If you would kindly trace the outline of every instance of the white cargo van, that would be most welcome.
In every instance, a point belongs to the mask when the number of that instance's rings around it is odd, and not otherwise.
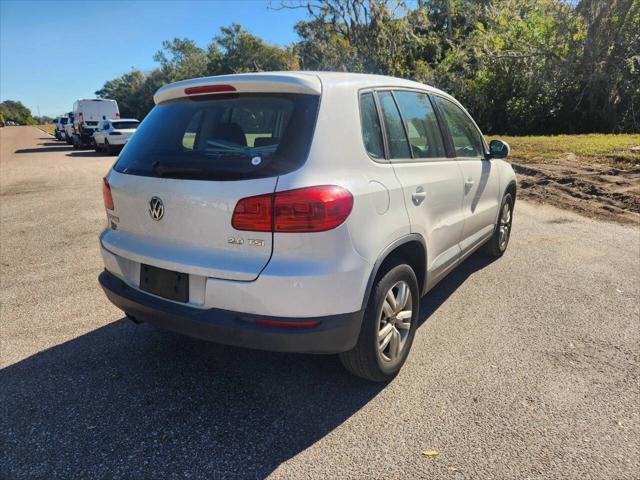
[[[73,123],[73,142],[74,148],[93,147],[93,134],[99,121],[106,119],[116,119],[120,117],[118,106],[116,100],[104,99],[81,99],[74,102],[73,109],[74,118]]]

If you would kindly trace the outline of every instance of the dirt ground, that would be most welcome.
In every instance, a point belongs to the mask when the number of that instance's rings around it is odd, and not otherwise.
[[[585,165],[569,157],[566,161],[548,164],[525,162],[515,159],[510,159],[518,177],[519,185],[518,197],[567,209],[592,217],[612,220],[624,223],[640,223],[640,167],[618,168],[607,165],[591,164]]]

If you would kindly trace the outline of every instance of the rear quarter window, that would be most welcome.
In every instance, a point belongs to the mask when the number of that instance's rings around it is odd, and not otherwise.
[[[182,98],[157,105],[138,128],[136,134],[124,149],[114,167],[116,171],[137,175],[177,178],[224,180],[236,180],[280,175],[295,170],[306,160],[315,125],[319,100],[319,96],[296,94],[247,94],[243,93]]]
[[[365,93],[360,96],[360,109],[362,134],[366,150],[370,156],[376,159],[380,159],[384,158],[384,150],[381,127],[374,98],[372,93]]]

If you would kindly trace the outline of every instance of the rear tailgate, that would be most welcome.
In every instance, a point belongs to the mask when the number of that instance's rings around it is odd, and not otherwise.
[[[113,213],[116,229],[108,229],[102,237],[104,247],[116,254],[137,262],[148,264],[175,271],[224,279],[251,281],[256,278],[269,260],[272,250],[272,232],[238,232],[232,228],[231,219],[235,205],[240,198],[275,191],[277,177],[265,178],[239,182],[233,181],[208,181],[158,178],[128,175],[112,171],[108,177],[115,206]],[[162,216],[156,220],[152,215],[151,201],[155,198],[162,202]]]
[[[271,258],[273,237],[269,223],[270,207],[263,205],[247,207],[266,220],[237,229],[232,226],[233,211],[240,199],[274,193],[279,176],[299,168],[305,161],[313,135],[319,103],[319,94],[287,92],[294,87],[282,82],[276,84],[269,75],[261,88],[286,91],[238,92],[243,87],[259,90],[254,79],[251,84],[234,83],[234,92],[221,95],[184,96],[184,88],[169,88],[176,97],[160,102],[147,116],[127,143],[108,177],[115,210],[110,211],[110,227],[102,236],[103,246],[115,254],[130,260],[174,271],[215,278],[246,281],[255,280]],[[158,210],[158,203],[162,203],[162,215]]]

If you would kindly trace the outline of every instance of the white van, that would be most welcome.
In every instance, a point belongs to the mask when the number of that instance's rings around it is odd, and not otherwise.
[[[73,123],[73,142],[74,148],[81,148],[93,145],[93,134],[97,126],[99,121],[106,119],[116,119],[120,117],[118,106],[116,100],[106,99],[81,99],[74,102],[73,109],[74,118]]]

